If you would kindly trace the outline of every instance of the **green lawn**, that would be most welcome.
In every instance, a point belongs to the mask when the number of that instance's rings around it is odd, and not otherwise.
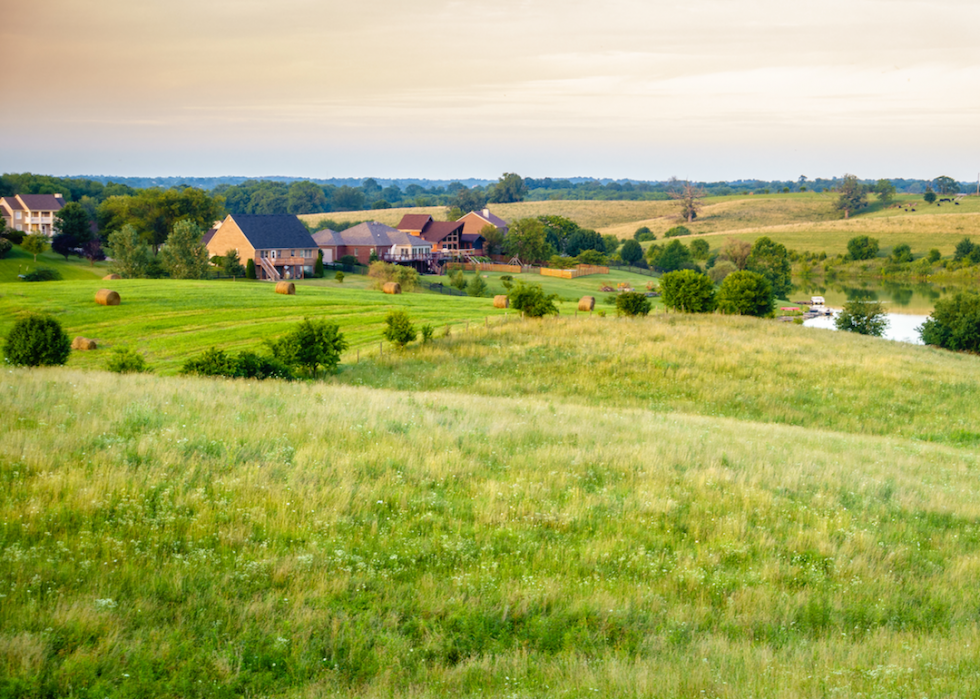
[[[26,252],[18,246],[14,246],[4,258],[0,259],[0,283],[20,281],[17,275],[23,275],[39,267],[43,267],[55,270],[60,273],[65,280],[88,280],[100,278],[108,274],[106,262],[99,262],[92,265],[86,260],[72,256],[66,261],[64,257],[54,253],[49,250],[37,256],[37,262],[34,261],[34,256]]]

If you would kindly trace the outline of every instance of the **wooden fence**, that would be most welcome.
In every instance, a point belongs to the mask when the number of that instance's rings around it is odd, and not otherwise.
[[[446,263],[446,270],[454,270],[461,269],[465,271],[477,271],[502,272],[512,274],[520,274],[522,270],[521,266],[504,264],[488,263]]]
[[[563,270],[559,269],[541,268],[539,273],[544,276],[554,277],[566,279],[572,279],[585,276],[597,274],[609,274],[609,268],[607,267],[580,265],[576,268]]]

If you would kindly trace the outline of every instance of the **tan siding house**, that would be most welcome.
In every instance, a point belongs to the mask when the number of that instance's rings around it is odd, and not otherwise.
[[[25,194],[0,198],[0,214],[10,229],[26,233],[40,233],[51,237],[55,234],[54,223],[54,216],[65,204],[63,196],[59,194]]]
[[[216,228],[206,243],[209,256],[224,256],[230,250],[236,250],[243,265],[250,259],[254,262],[257,278],[275,281],[282,279],[300,279],[311,273],[317,258],[318,246],[303,224],[294,215],[246,215],[234,214],[226,217]]]

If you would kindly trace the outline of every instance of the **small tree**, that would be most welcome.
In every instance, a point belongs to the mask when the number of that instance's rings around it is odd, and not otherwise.
[[[514,281],[512,275],[503,275],[500,277],[500,281],[505,290],[509,291],[513,286]]]
[[[489,255],[499,254],[502,251],[504,242],[504,233],[491,224],[487,224],[481,229],[480,234],[484,239],[484,246],[483,250],[484,254]]]
[[[60,233],[51,238],[51,247],[53,252],[63,256],[67,262],[69,256],[74,253],[77,246],[75,239],[69,234],[64,233]]]
[[[762,275],[768,280],[776,297],[783,298],[787,296],[791,290],[791,267],[787,250],[785,246],[764,236],[757,239],[752,246],[750,254],[746,264],[747,269]]]
[[[246,271],[240,262],[237,250],[231,249],[226,252],[222,264],[222,271],[228,276],[235,278],[245,275]]]
[[[70,236],[75,242],[75,246],[80,246],[92,239],[92,234],[89,215],[86,209],[79,202],[67,202],[54,216],[54,227],[59,233]]]
[[[0,238],[0,259],[4,258],[11,250],[13,245],[10,241],[5,238]],[[2,221],[1,217],[0,221]]]
[[[632,291],[634,292],[625,292],[617,296],[616,303],[617,315],[632,317],[640,315],[644,316],[650,313],[652,305],[649,299],[643,293]]]
[[[575,259],[576,263],[585,265],[596,266],[604,265],[607,263],[607,259],[605,255],[595,250],[584,250]]]
[[[345,275],[343,271],[337,271],[335,275],[335,280],[339,283],[343,283],[345,276]]]
[[[957,351],[980,352],[980,294],[974,291],[958,292],[953,296],[938,300],[930,317],[926,319],[920,331],[922,340],[926,344]]]
[[[559,311],[555,303],[558,298],[558,294],[546,295],[540,284],[527,283],[519,279],[508,294],[509,305],[529,317],[542,317],[546,315],[557,315]]]
[[[691,230],[685,226],[679,225],[680,226],[675,226],[667,230],[664,235],[665,238],[677,237],[681,237],[691,235]]]
[[[66,363],[70,354],[71,342],[57,319],[49,315],[29,314],[16,322],[7,337],[4,347],[4,356],[10,364],[29,367],[59,365]]]
[[[324,276],[323,254],[322,250],[318,250],[317,257],[314,267],[314,276],[318,278],[323,278]]]
[[[459,269],[452,272],[449,276],[450,286],[451,286],[461,291],[465,290],[467,283],[463,270]]]
[[[245,278],[252,280],[256,279],[256,272],[254,260],[250,258],[247,261],[245,269]]]
[[[928,204],[934,203],[937,199],[937,195],[931,186],[927,186],[926,190],[923,196],[924,201]]]
[[[937,249],[934,248],[929,251],[927,258],[930,263],[934,263],[938,262],[941,258],[941,252]]]
[[[688,223],[692,223],[702,208],[702,200],[706,194],[704,189],[687,181],[681,182],[673,177],[669,179],[668,190],[668,195],[680,203],[680,218]]]
[[[48,244],[48,237],[42,234],[30,234],[23,239],[20,247],[33,256],[35,263],[37,260],[37,255],[44,252]]]
[[[720,260],[706,272],[714,283],[719,284],[729,275],[739,270],[733,263],[727,260]]]
[[[761,274],[750,271],[735,271],[725,277],[717,294],[717,307],[719,311],[726,314],[743,315],[762,317],[770,315],[774,309],[774,295],[772,286],[766,277]]]
[[[713,311],[715,307],[715,288],[710,278],[705,275],[692,270],[680,270],[664,274],[660,283],[663,301],[666,308],[688,313],[705,313]]]
[[[745,270],[752,251],[752,245],[746,241],[733,238],[728,238],[720,253],[719,257],[731,262],[740,270]]]
[[[166,244],[161,252],[162,262],[164,267],[173,279],[204,279],[207,275],[209,262],[207,250],[202,241],[202,231],[196,223],[187,219],[176,222],[172,231],[166,240]]]
[[[466,287],[466,293],[472,297],[485,297],[488,291],[488,286],[485,280],[477,273],[469,282]]]
[[[882,304],[878,302],[868,302],[856,300],[846,302],[842,310],[834,319],[835,327],[839,330],[880,337],[888,327],[887,315]]]
[[[402,310],[392,310],[387,315],[385,319],[386,326],[382,334],[385,339],[403,349],[410,342],[414,341],[417,336],[415,328],[406,311]]]
[[[643,250],[639,243],[635,240],[631,239],[624,242],[620,250],[620,258],[629,265],[635,265],[639,260],[643,258]]]
[[[954,249],[954,259],[956,262],[971,256],[976,246],[968,237],[966,237],[957,243]]]
[[[656,239],[655,235],[648,226],[642,226],[635,231],[633,238],[638,242],[652,241]]]
[[[100,240],[97,238],[93,238],[81,246],[81,255],[90,262],[90,266],[94,266],[94,262],[104,260],[106,256]]]
[[[121,229],[110,234],[108,239],[107,254],[112,260],[109,269],[125,278],[140,278],[146,276],[151,260],[150,246],[142,240],[133,225],[126,224]]]
[[[710,247],[709,242],[701,238],[690,242],[690,248],[692,256],[695,260],[705,260],[709,257]]]
[[[890,202],[896,193],[896,188],[888,179],[879,179],[874,187],[874,191],[877,196],[879,202],[886,204]]]
[[[847,245],[849,254],[853,260],[862,260],[871,259],[877,256],[879,249],[879,245],[878,240],[865,235],[860,235],[849,240]]]
[[[893,248],[891,258],[894,263],[899,263],[913,262],[913,256],[911,250],[910,245],[902,243],[897,245]]]
[[[693,260],[689,249],[684,244],[677,240],[673,240],[664,246],[652,245],[647,252],[647,259],[651,267],[658,271],[669,272],[684,269],[689,269],[693,267]]]
[[[611,256],[621,247],[622,242],[616,235],[610,234],[604,234],[602,237],[606,254]]]
[[[865,189],[858,181],[857,177],[846,173],[840,186],[839,195],[838,199],[835,203],[835,208],[844,212],[845,219],[849,218],[850,214],[859,210],[867,206],[867,197]]]
[[[116,373],[140,373],[151,372],[152,370],[146,363],[145,359],[139,352],[134,349],[128,348],[115,348],[107,361],[105,366],[106,370]]]

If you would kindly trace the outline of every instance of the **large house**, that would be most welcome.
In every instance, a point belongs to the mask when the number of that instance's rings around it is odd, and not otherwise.
[[[360,264],[368,264],[373,253],[380,260],[399,262],[406,262],[425,259],[432,254],[433,244],[425,240],[378,222],[366,222],[340,232],[325,229],[315,233],[313,237],[323,254],[323,263],[330,263],[348,255],[355,257]]]
[[[495,226],[505,237],[509,229],[509,223],[505,220],[491,213],[489,209],[485,208],[480,211],[472,211],[457,220],[464,223],[463,234],[465,240],[467,236],[480,236],[481,231],[488,225]]]
[[[25,233],[39,233],[49,236],[53,236],[55,232],[54,225],[54,216],[65,204],[62,194],[19,194],[11,197],[0,198],[0,213],[5,221],[8,228]]]
[[[464,222],[460,221],[452,222],[443,222],[435,221],[430,214],[405,214],[397,227],[401,231],[421,238],[433,244],[434,252],[457,252],[464,251],[475,254],[482,254],[483,238],[479,235],[463,235]]]
[[[274,280],[302,278],[312,274],[317,257],[318,247],[306,228],[295,215],[254,215],[230,214],[220,223],[205,244],[210,256],[224,256],[229,250],[236,250],[243,265],[253,259],[258,279]]]

